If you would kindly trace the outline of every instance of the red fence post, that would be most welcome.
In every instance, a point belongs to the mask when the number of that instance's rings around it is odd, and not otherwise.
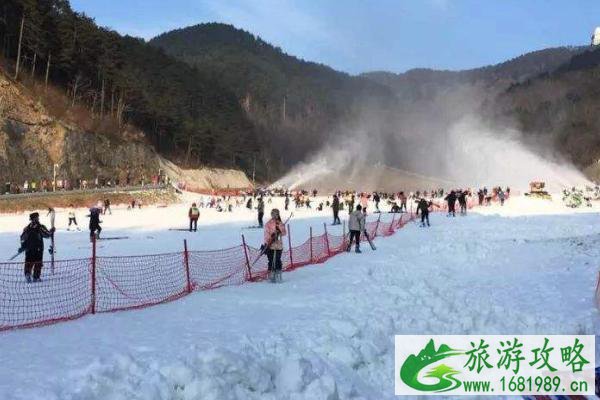
[[[312,263],[313,259],[313,238],[312,225],[310,228],[310,240],[309,244],[310,252],[310,263]]]
[[[377,237],[377,233],[379,224],[380,224],[381,214],[379,214],[378,220],[377,220],[374,233],[373,235],[373,239]]]
[[[327,230],[326,225],[326,223],[324,223],[324,228],[325,234],[324,232],[325,238],[328,258],[331,257],[330,245],[329,243]]]
[[[395,212],[393,215],[393,218],[390,225],[389,233],[392,234],[394,233],[394,226],[395,216]]]
[[[287,227],[288,241],[289,250],[290,264],[290,268],[293,268],[293,256],[291,238],[291,233],[290,226],[289,223]]]
[[[242,233],[242,240],[244,251],[246,261],[247,271],[247,280],[251,281],[252,279],[252,277],[250,265],[245,238],[245,237]]]
[[[92,247],[91,270],[91,301],[90,308],[93,315],[96,311],[96,237],[94,234],[92,237]]]
[[[342,243],[342,247],[345,248],[346,246],[346,224],[344,219],[343,224],[343,228],[342,232],[343,236]]]
[[[184,265],[185,269],[187,286],[186,289],[187,293],[191,293],[192,291],[192,286],[190,277],[189,260],[189,256],[187,244],[187,240],[185,238],[184,241]]]

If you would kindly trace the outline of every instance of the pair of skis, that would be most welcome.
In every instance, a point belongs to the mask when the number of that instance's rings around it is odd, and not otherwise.
[[[366,228],[363,232],[363,233],[367,239],[367,241],[369,244],[371,249],[374,251],[376,250],[376,247],[372,240],[369,236],[367,231]],[[350,241],[347,248],[348,249],[350,249],[351,245]],[[350,239],[350,233],[348,233],[348,242]]]

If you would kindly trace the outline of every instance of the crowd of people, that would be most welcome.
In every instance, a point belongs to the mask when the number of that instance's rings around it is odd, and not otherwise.
[[[86,190],[107,189],[121,187],[145,186],[150,185],[156,186],[170,184],[170,178],[161,174],[153,175],[148,179],[143,175],[136,179],[129,173],[121,178],[117,177],[113,178],[97,177],[93,179],[89,179],[77,178],[79,179],[58,178],[55,180],[46,178],[26,180],[22,183],[17,183],[10,181],[5,181],[3,190],[0,190],[0,194],[15,194],[38,193],[57,191]]]
[[[271,208],[270,219],[264,224],[265,204],[271,204],[276,197],[283,198],[284,210],[303,208],[310,209],[313,203],[318,203],[316,211],[325,211],[330,208],[333,215],[332,226],[341,224],[340,211],[348,210],[348,242],[346,250],[350,251],[353,245],[356,253],[361,253],[360,244],[362,234],[369,238],[365,228],[365,224],[368,210],[377,213],[385,212],[384,207],[390,213],[414,213],[421,218],[421,227],[430,226],[429,214],[436,208],[444,209],[449,217],[455,217],[457,212],[456,203],[460,214],[466,215],[473,192],[469,189],[459,189],[447,191],[443,189],[409,192],[400,191],[395,193],[375,192],[336,191],[329,197],[318,197],[318,191],[291,191],[280,189],[261,189],[257,190],[223,195],[201,195],[197,202],[192,203],[188,211],[189,232],[197,232],[201,209],[214,209],[218,212],[231,212],[236,208],[245,207],[249,210],[256,211],[257,224],[256,228],[264,229],[264,242],[261,249],[268,259],[268,277],[273,282],[281,281],[281,254],[283,250],[282,239],[287,233],[279,208]],[[19,253],[25,252],[25,262],[24,271],[27,282],[39,282],[43,263],[44,239],[52,238],[55,230],[54,224],[55,210],[49,207],[47,216],[50,218],[51,228],[49,229],[39,222],[39,213],[32,213],[28,224],[22,232]],[[112,213],[110,198],[91,206],[88,215],[90,240],[99,239],[102,231],[100,216]],[[490,190],[484,187],[476,191],[479,206],[490,205],[492,201],[497,201],[502,205],[510,193],[510,188],[495,187]],[[68,209],[68,223],[67,230],[75,229],[80,230],[77,220],[76,208],[71,204]],[[131,210],[142,207],[140,200],[132,199],[127,208]]]

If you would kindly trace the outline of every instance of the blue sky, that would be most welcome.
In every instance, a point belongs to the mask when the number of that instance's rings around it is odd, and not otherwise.
[[[109,27],[123,33],[148,39],[162,32],[204,22],[224,22],[249,31],[278,46],[288,53],[310,61],[320,62],[353,74],[373,70],[385,70],[400,72],[417,67],[444,69],[463,69],[497,63],[533,50],[564,45],[588,45],[593,27],[600,26],[600,0],[305,0],[70,0],[73,8],[94,18],[98,24]]]

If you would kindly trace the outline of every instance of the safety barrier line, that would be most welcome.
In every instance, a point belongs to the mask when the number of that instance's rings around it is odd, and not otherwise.
[[[49,293],[43,292],[49,285],[23,283],[22,263],[0,263],[0,331],[41,326],[76,319],[88,314],[112,312],[144,308],[176,300],[196,291],[206,290],[264,280],[267,275],[267,264],[264,256],[251,265],[249,260],[256,260],[261,250],[249,246],[242,234],[242,245],[220,250],[200,251],[188,251],[186,241],[182,253],[178,252],[143,256],[107,257],[97,257],[94,240],[91,258],[77,260],[57,261],[57,273],[42,282],[51,284]],[[328,234],[325,223],[323,235],[313,236],[311,227],[309,239],[298,246],[292,247],[291,232],[288,226],[288,249],[282,253],[282,270],[287,272],[309,265],[320,264],[345,251],[348,241],[344,222],[342,237]],[[417,217],[413,212],[393,216],[391,222],[381,222],[381,214],[376,221],[367,223],[365,229],[370,238],[390,236]],[[76,272],[78,268],[85,273],[83,277]],[[367,241],[366,235],[361,235],[361,241]],[[468,208],[472,208],[473,204],[469,203]]]

